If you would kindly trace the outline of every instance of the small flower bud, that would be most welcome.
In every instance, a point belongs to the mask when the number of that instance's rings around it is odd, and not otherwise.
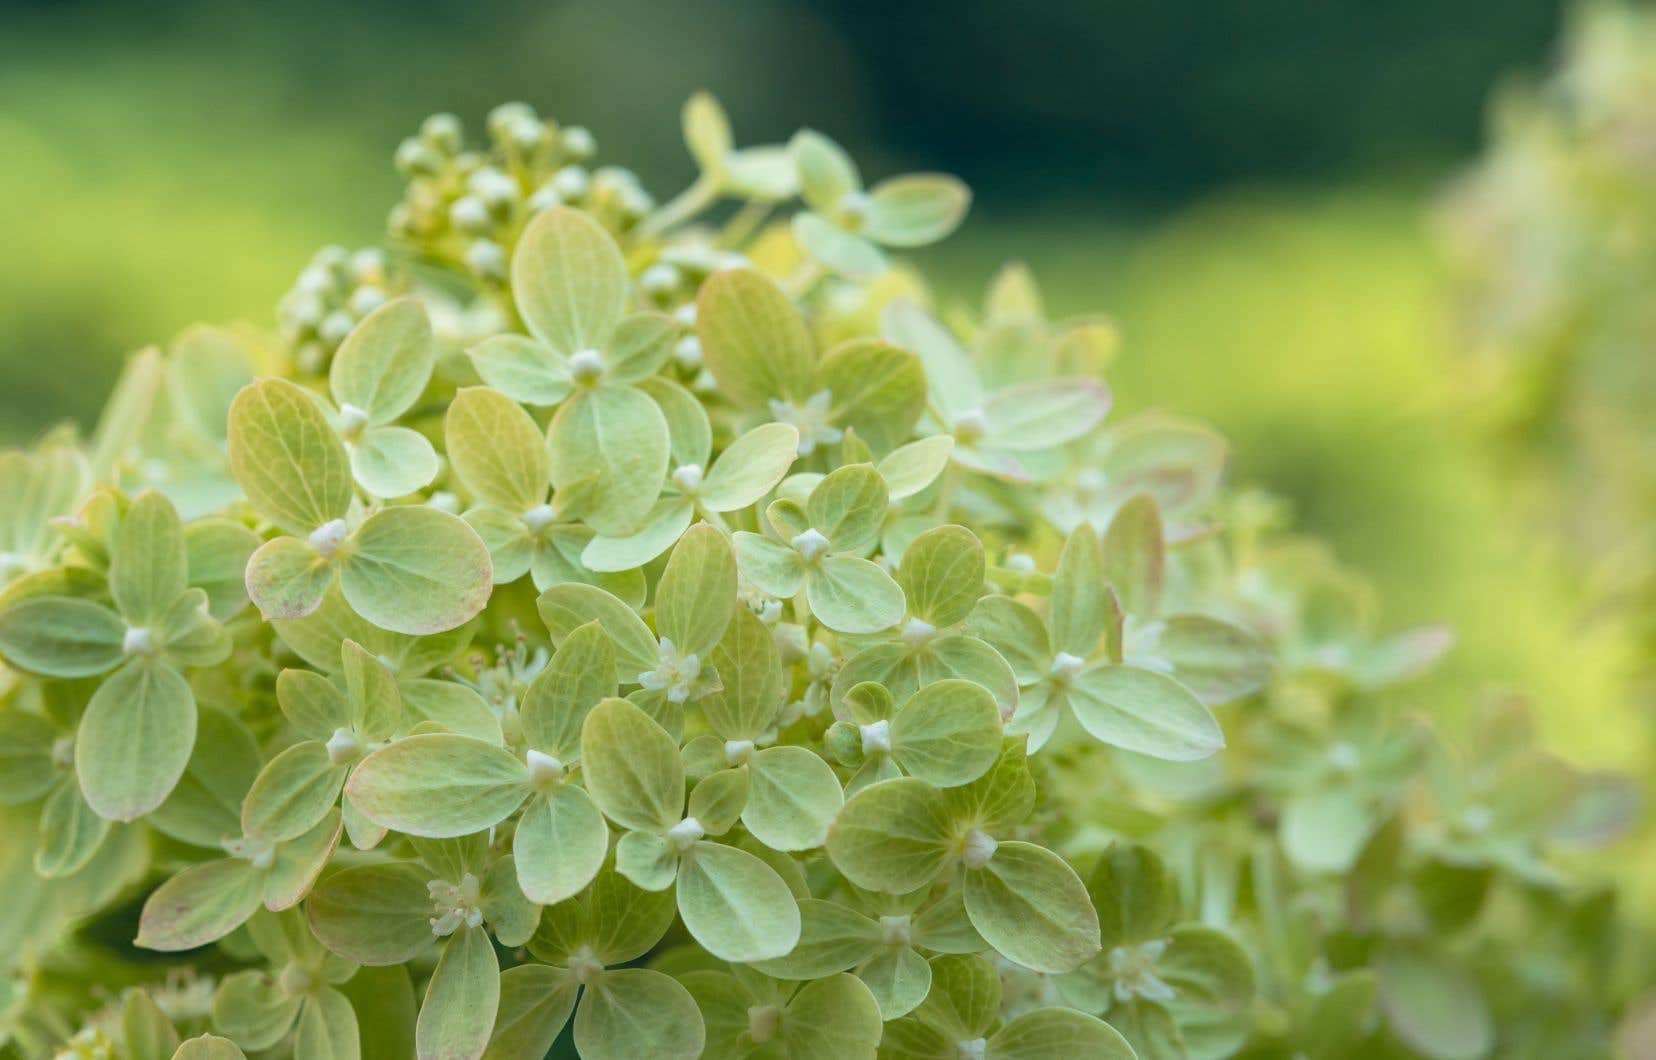
[[[605,361],[601,352],[593,349],[583,349],[571,355],[568,362],[568,368],[571,379],[580,384],[591,384],[597,382],[602,376],[605,370]]]
[[[677,467],[671,474],[671,478],[675,486],[683,493],[688,496],[693,495],[698,491],[702,483],[704,474],[703,470],[699,465],[690,464]]]
[[[129,655],[146,655],[151,654],[157,649],[157,640],[153,630],[147,627],[128,627],[123,637],[123,651]]]
[[[569,166],[560,170],[552,179],[551,186],[563,203],[583,199],[588,193],[591,182],[587,171],[579,166]]]
[[[499,244],[487,239],[478,239],[471,243],[465,254],[466,264],[478,275],[486,279],[499,281],[505,279],[507,270],[507,256],[505,250]]]
[[[791,544],[798,554],[808,562],[813,561],[830,548],[830,542],[826,537],[814,528],[810,528],[792,538]]]
[[[472,194],[456,199],[449,209],[449,223],[457,230],[466,234],[479,235],[489,230],[492,224],[488,209],[482,200]]]
[[[462,141],[462,126],[460,121],[455,115],[447,113],[431,114],[420,126],[420,138],[433,149],[446,155],[452,155],[460,149]]]
[[[308,542],[315,551],[325,559],[331,558],[337,553],[349,534],[349,528],[344,519],[334,519],[318,528],[309,535]]]
[[[570,126],[561,130],[559,137],[559,146],[565,156],[574,161],[579,162],[589,159],[596,153],[597,146],[594,138],[589,130],[581,126]]]
[[[985,866],[994,856],[998,848],[998,842],[986,833],[978,829],[971,829],[965,836],[962,854],[962,863],[969,869],[979,869]]]
[[[667,831],[666,837],[670,845],[676,850],[683,851],[688,849],[706,835],[706,831],[695,817],[686,817]]]

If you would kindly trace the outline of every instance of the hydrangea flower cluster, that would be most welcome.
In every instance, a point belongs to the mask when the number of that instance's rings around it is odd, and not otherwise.
[[[1002,271],[981,313],[936,310],[921,279],[887,254],[942,239],[963,220],[969,195],[953,178],[914,174],[865,185],[843,150],[813,131],[782,146],[736,149],[718,104],[700,95],[685,108],[685,135],[702,175],[659,208],[624,169],[591,168],[593,137],[512,104],[492,113],[481,149],[441,115],[397,151],[410,190],[391,218],[395,257],[329,254],[308,269],[274,339],[204,327],[133,359],[90,438],[63,429],[0,459],[0,706],[5,1049],[26,1057],[537,1058],[568,1047],[588,1060],[757,1056],[797,1060],[1589,1055],[1650,953],[1548,855],[1554,841],[1602,842],[1627,816],[1624,785],[1573,773],[1527,743],[1508,710],[1463,765],[1379,692],[1425,668],[1447,644],[1440,630],[1377,637],[1365,589],[1313,545],[1278,535],[1272,503],[1223,489],[1224,441],[1204,426],[1157,414],[1112,420],[1103,371],[1118,341],[1107,320],[1049,321],[1027,269]]]

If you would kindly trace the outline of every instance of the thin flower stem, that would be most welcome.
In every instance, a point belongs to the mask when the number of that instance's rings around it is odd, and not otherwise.
[[[709,207],[718,197],[719,187],[716,181],[704,173],[688,188],[648,217],[639,225],[638,232],[646,236],[658,236],[687,221]]]

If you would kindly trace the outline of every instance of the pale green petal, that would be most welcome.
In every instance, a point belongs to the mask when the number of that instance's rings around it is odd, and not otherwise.
[[[295,1055],[318,1060],[359,1060],[361,1053],[359,1030],[355,1012],[345,996],[331,987],[324,987],[307,997],[300,1012],[294,1043]]]
[[[1204,759],[1224,747],[1224,735],[1209,709],[1186,688],[1161,673],[1129,666],[1095,666],[1082,671],[1069,691],[1069,702],[1078,720],[1091,736],[1109,745],[1173,761]]]
[[[329,385],[336,404],[342,408],[349,404],[367,414],[370,425],[380,425],[392,422],[413,406],[428,382],[437,359],[430,320],[422,303],[414,297],[401,297],[384,304],[360,320],[337,349],[330,364]]]
[[[858,464],[839,468],[825,476],[812,490],[805,507],[810,526],[827,537],[833,551],[856,551],[864,548],[876,538],[885,515],[889,495],[883,480],[871,464]]]
[[[880,276],[889,269],[889,259],[869,240],[841,229],[815,213],[803,212],[795,215],[792,224],[793,236],[806,253],[833,272],[855,280],[865,280]]]
[[[574,1019],[574,1042],[583,1060],[694,1060],[702,1054],[705,1036],[701,1015],[690,993],[672,977],[642,967],[605,971],[584,993]]]
[[[293,907],[306,897],[336,849],[342,834],[342,818],[338,811],[330,810],[324,819],[300,837],[277,845],[273,864],[268,871],[264,891],[264,905],[273,912]]]
[[[989,1040],[985,1060],[1074,1060],[1080,1056],[1100,1060],[1137,1060],[1137,1055],[1130,1044],[1110,1025],[1094,1017],[1070,1009],[1046,1008],[1026,1013],[1008,1023]]]
[[[531,332],[565,356],[587,349],[602,349],[623,315],[629,280],[622,255],[613,238],[585,212],[559,205],[537,215],[520,236],[511,264],[512,291],[520,313]]]
[[[177,783],[189,760],[196,733],[196,706],[190,686],[175,670],[136,659],[105,680],[94,693],[76,735],[75,764],[87,802],[101,817],[121,821],[132,821],[159,806]]]
[[[245,586],[245,572],[250,556],[260,543],[259,537],[244,525],[225,519],[206,519],[189,524],[185,529],[189,584],[203,589],[208,593],[210,614],[218,621],[225,621],[241,609],[249,600]]]
[[[325,746],[315,741],[304,741],[288,748],[267,763],[248,792],[242,808],[241,825],[245,834],[273,842],[295,838],[312,828],[337,802],[348,768],[333,763]]]
[[[565,400],[573,389],[564,356],[531,337],[512,334],[498,334],[486,339],[466,351],[473,366],[485,383],[512,401],[539,406],[553,406]]]
[[[881,566],[870,561],[850,556],[828,556],[806,579],[807,596],[813,612],[824,625],[837,632],[854,634],[873,633],[891,627],[901,620],[905,607],[902,589]]]
[[[827,352],[820,365],[818,385],[831,393],[833,422],[850,428],[877,453],[883,454],[909,439],[925,407],[927,387],[923,366],[915,354],[878,339],[864,338],[845,341]]]
[[[1137,494],[1125,503],[1113,517],[1103,543],[1106,576],[1129,614],[1146,618],[1156,617],[1159,613],[1165,576],[1163,525],[1155,499],[1149,494]]]
[[[144,819],[149,826],[181,842],[217,849],[223,837],[238,832],[242,800],[263,763],[258,747],[248,728],[225,711],[198,704],[196,741],[184,773],[167,799]]]
[[[878,1005],[881,1019],[894,1020],[914,1010],[925,998],[931,987],[931,967],[925,959],[911,947],[905,944],[887,946],[856,970],[858,976],[869,989]]]
[[[180,1036],[167,1015],[146,991],[134,989],[123,993],[121,1008],[121,1031],[129,1052],[126,1060],[167,1060],[180,1044]]]
[[[498,1013],[483,1060],[514,1060],[545,1057],[573,1012],[580,989],[579,981],[570,973],[562,969],[531,963],[508,969],[501,974]]]
[[[915,247],[937,242],[951,233],[963,220],[972,198],[969,189],[956,178],[940,174],[911,174],[885,180],[875,185],[869,192],[869,212],[866,230],[870,237],[888,246]]]
[[[941,873],[952,854],[955,829],[940,793],[928,783],[914,778],[900,778],[868,786],[848,800],[830,829],[826,846],[835,867],[857,886],[893,894],[906,893],[927,885]]]
[[[56,677],[84,677],[104,673],[124,658],[123,642],[127,626],[114,612],[92,601],[60,596],[35,596],[18,601],[0,611],[0,651],[9,663],[25,670]]]
[[[0,712],[0,775],[5,776],[5,784],[0,787],[0,804],[12,805],[30,802],[47,793],[64,776],[53,758],[54,746],[58,738],[58,729],[43,716],[14,707]]]
[[[800,914],[791,890],[769,865],[744,850],[711,842],[696,843],[681,861],[677,882],[678,908],[687,930],[710,954],[723,960],[746,962],[782,956],[792,950],[800,935]]]
[[[1099,918],[1078,875],[1062,858],[1047,849],[1027,842],[1001,842],[985,866],[965,872],[964,903],[973,925],[989,944],[1011,961],[1037,971],[1055,973],[1071,971],[1101,950]]]
[[[427,887],[432,871],[408,862],[352,866],[333,873],[315,886],[306,903],[308,921],[318,940],[333,952],[358,963],[374,966],[400,965],[420,955],[434,943],[429,921],[435,911]]]
[[[574,896],[589,884],[603,863],[608,850],[608,831],[601,814],[583,789],[572,785],[561,785],[548,795],[532,797],[514,832],[513,846],[519,882],[524,895],[533,903],[549,905]]]
[[[705,656],[719,642],[736,608],[737,566],[729,542],[723,533],[705,522],[689,529],[674,548],[658,584],[655,609],[657,631],[681,653],[694,653]]]
[[[581,562],[591,571],[609,573],[632,570],[643,566],[668,550],[682,536],[694,517],[695,509],[691,501],[677,496],[658,500],[656,507],[637,531],[624,537],[594,536],[581,552]]]
[[[890,729],[891,748],[906,772],[941,788],[965,784],[983,775],[998,760],[1002,742],[1001,714],[991,694],[981,686],[965,680],[951,678],[928,684],[913,695],[894,715]]]
[[[440,462],[431,444],[423,435],[406,427],[388,426],[368,429],[358,442],[350,447],[350,458],[354,479],[369,495],[382,498],[403,497],[423,488],[435,479],[440,469]]]
[[[1098,535],[1089,524],[1082,523],[1071,533],[1062,551],[1053,577],[1049,621],[1052,649],[1084,660],[1090,659],[1099,648],[1099,642],[1110,622],[1111,610],[1107,596],[1109,584],[1105,574],[1105,561]]]
[[[636,388],[605,385],[581,391],[560,406],[549,428],[552,482],[557,490],[595,476],[588,504],[581,510],[581,518],[600,534],[623,537],[637,530],[654,506],[669,466],[670,440],[666,421],[655,402]]]
[[[685,798],[683,769],[677,743],[660,726],[629,701],[610,698],[594,707],[583,722],[581,741],[584,782],[598,806],[606,816],[624,828],[662,835],[680,820]]]
[[[714,731],[725,740],[753,740],[769,729],[783,703],[786,691],[782,664],[773,631],[748,608],[739,606],[712,656],[713,663],[720,676],[722,688],[700,700],[703,714]]]
[[[172,1060],[246,1060],[244,1052],[230,1040],[216,1035],[204,1034],[185,1040],[173,1055]]]
[[[932,958],[933,987],[917,1015],[923,1021],[957,1040],[968,1040],[984,1036],[999,1017],[1002,1004],[1002,981],[996,966],[985,957],[974,955],[952,955]]]
[[[354,640],[348,639],[343,642],[341,653],[341,671],[345,679],[352,728],[361,736],[371,741],[384,741],[393,736],[402,726],[404,721],[401,698],[395,674],[389,665]]]
[[[836,209],[845,195],[862,190],[862,181],[854,163],[841,147],[825,136],[809,128],[797,132],[788,145],[800,174],[802,196],[812,208],[826,211]]]
[[[910,613],[938,628],[964,622],[983,590],[986,563],[983,546],[974,533],[961,526],[947,525],[927,531],[914,540],[904,552],[897,579],[904,591]]]
[[[800,901],[801,931],[800,938],[794,949],[784,956],[754,963],[753,968],[767,975],[788,980],[817,979],[847,970],[869,958],[881,943],[881,926],[873,919],[834,902],[808,898]]]
[[[982,408],[986,422],[985,447],[1016,452],[1045,449],[1075,441],[1089,433],[1103,421],[1111,405],[1111,393],[1101,381],[1081,378],[1070,378],[1019,383],[992,394]]]
[[[1436,1060],[1467,1060],[1488,1055],[1495,1042],[1496,1031],[1487,1000],[1477,979],[1445,956],[1428,950],[1390,947],[1379,955],[1377,966],[1382,1007],[1389,1027],[1405,1044]]]
[[[946,467],[954,447],[954,438],[946,433],[914,441],[898,447],[877,462],[876,468],[887,483],[890,501],[903,500],[920,492],[930,485]]]
[[[156,625],[187,587],[187,557],[182,525],[172,504],[160,493],[147,491],[135,500],[121,521],[114,544],[109,573],[109,588],[117,609],[132,626],[151,626]]]
[[[621,383],[639,383],[653,376],[670,357],[679,332],[677,324],[667,315],[656,312],[640,312],[627,317],[618,324],[606,355],[609,379]]]
[[[873,1060],[882,1035],[881,1009],[867,986],[856,976],[841,974],[806,984],[789,1002],[782,1019],[782,1036],[790,1060]]]
[[[228,444],[231,468],[251,505],[261,516],[288,533],[303,536],[346,514],[353,492],[346,450],[313,395],[287,380],[271,378],[252,383],[238,394],[230,409]]]
[[[579,583],[565,583],[548,588],[538,599],[538,610],[551,635],[554,644],[560,644],[582,626],[597,620],[614,645],[617,671],[622,680],[628,683],[635,682],[638,673],[654,667],[658,658],[658,642],[647,626],[633,609],[605,590]]]
[[[803,851],[821,846],[826,840],[829,827],[845,800],[835,771],[819,755],[803,747],[779,746],[756,751],[748,764],[750,787],[741,820],[752,835],[771,849],[782,851]]]
[[[245,860],[224,859],[196,865],[168,880],[150,894],[143,907],[135,944],[143,948],[165,951],[189,950],[216,940],[243,924],[260,907],[265,885],[263,875]]]
[[[546,667],[533,679],[525,691],[519,709],[524,738],[529,746],[557,758],[567,766],[580,758],[580,734],[587,712],[603,699],[615,695],[617,684],[613,646],[600,623],[595,620],[577,628],[560,642]]]
[[[528,771],[522,761],[501,747],[469,737],[442,732],[407,737],[367,756],[354,770],[346,787],[353,803],[374,822],[411,835],[439,838],[466,835],[493,826],[515,811],[529,793]]]
[[[476,533],[459,518],[426,506],[398,506],[381,510],[368,518],[347,542],[348,553],[339,573],[343,595],[360,617],[387,630],[416,636],[458,628],[484,608],[492,587],[490,563],[486,547]]]
[[[682,385],[662,376],[655,376],[636,383],[638,388],[654,400],[661,410],[669,429],[671,458],[675,466],[693,464],[705,468],[712,450],[712,428],[707,411],[701,400]]]
[[[73,778],[65,777],[42,805],[40,817],[40,845],[35,854],[34,869],[40,876],[52,879],[66,877],[84,868],[93,857],[109,832],[110,822],[97,815],[86,802]]]
[[[515,581],[530,571],[537,549],[537,543],[521,517],[498,508],[483,507],[468,510],[462,514],[462,518],[482,540],[489,554],[494,585],[504,585]]]
[[[1279,833],[1283,851],[1294,864],[1307,871],[1332,874],[1350,872],[1379,822],[1378,813],[1369,801],[1354,791],[1335,789],[1300,793],[1286,800],[1281,810]]]
[[[500,997],[500,970],[492,943],[483,928],[463,927],[449,939],[424,994],[416,1026],[416,1054],[419,1060],[455,1060],[482,1055],[493,1028]]]
[[[303,618],[318,609],[335,577],[334,565],[303,540],[293,537],[278,537],[260,546],[250,557],[246,572],[246,589],[254,605],[266,621]]]
[[[551,482],[546,438],[534,421],[514,400],[484,386],[459,389],[444,418],[447,455],[453,470],[467,490],[477,501],[519,516],[546,502]]]
[[[809,396],[815,371],[815,354],[809,331],[794,304],[770,278],[752,269],[720,270],[703,283],[698,295],[696,325],[704,362],[717,381],[722,395],[740,408],[765,408],[770,399],[803,400]]]
[[[755,533],[738,531],[732,537],[740,570],[743,576],[761,590],[773,596],[784,599],[790,598],[798,592],[804,580],[804,567],[798,553],[787,546]]]
[[[1269,647],[1251,633],[1227,622],[1204,615],[1183,614],[1169,617],[1157,644],[1156,654],[1173,665],[1175,678],[1211,707],[1248,696],[1264,687],[1273,661]]]
[[[887,306],[881,317],[881,334],[887,340],[916,354],[922,360],[931,399],[948,424],[952,424],[963,414],[984,412],[985,395],[979,374],[969,355],[956,337],[934,317],[913,302],[899,299]]]
[[[759,502],[778,484],[797,458],[798,430],[790,424],[768,423],[754,428],[733,441],[709,467],[697,493],[698,500],[708,511],[725,512],[737,510]]]
[[[212,1004],[212,1024],[243,1047],[257,1051],[273,1047],[293,1029],[303,996],[289,996],[281,987],[279,981],[262,971],[247,970],[228,975],[214,992]]]

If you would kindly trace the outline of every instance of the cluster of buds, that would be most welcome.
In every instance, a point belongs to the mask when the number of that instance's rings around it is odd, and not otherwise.
[[[571,205],[589,212],[617,234],[633,228],[655,205],[633,172],[617,167],[588,167],[597,147],[591,134],[581,126],[560,126],[523,103],[508,103],[491,110],[486,121],[486,145],[467,149],[460,120],[449,113],[428,117],[416,135],[403,141],[395,154],[397,168],[409,181],[405,197],[391,212],[390,233],[422,259],[464,269],[487,285],[503,284],[515,240],[529,218],[553,205]]]
[[[358,321],[407,288],[407,278],[391,266],[384,252],[373,248],[350,252],[336,244],[322,248],[301,272],[292,289],[281,299],[277,310],[280,333],[300,373],[313,376],[325,373],[335,352]]]

